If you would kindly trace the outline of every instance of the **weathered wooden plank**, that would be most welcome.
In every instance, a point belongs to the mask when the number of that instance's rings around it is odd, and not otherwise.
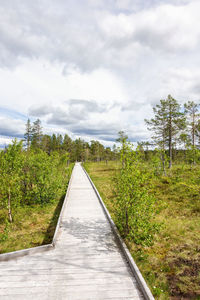
[[[116,287],[109,286],[103,285],[105,286],[98,286],[100,285],[95,286],[79,287],[75,287],[53,286],[49,285],[49,287],[31,287],[15,288],[9,289],[5,288],[0,290],[0,297],[6,295],[12,295],[14,296],[20,294],[24,294],[24,296],[30,294],[38,293],[47,294],[53,296],[53,295],[57,296],[57,294],[63,295],[63,294],[67,297],[66,299],[70,298],[71,299],[93,299],[93,300],[100,296],[104,299],[106,297],[133,297],[140,296],[138,291],[137,290],[137,289],[120,288],[118,284],[119,289],[115,289]]]
[[[63,285],[71,285],[100,284],[104,284],[105,282],[110,283],[121,283],[123,275],[116,276],[111,274],[101,274],[103,273],[91,274],[92,273],[83,274],[79,273],[81,274],[59,274],[37,275],[37,277],[30,275],[14,275],[9,277],[1,276],[0,279],[1,283],[1,287],[10,287],[11,284],[13,288],[12,282],[13,283],[22,282],[28,283],[33,282],[33,283],[37,281],[38,283],[44,281],[48,282],[50,279],[53,283],[56,281],[64,281]],[[135,281],[129,277],[127,275],[126,277],[126,281],[129,282]]]

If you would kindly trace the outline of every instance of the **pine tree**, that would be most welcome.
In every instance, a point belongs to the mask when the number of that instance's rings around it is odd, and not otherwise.
[[[55,134],[54,133],[51,137],[51,151],[56,151],[58,147],[57,143],[57,139]]]
[[[188,101],[188,102],[184,104],[185,112],[188,118],[187,122],[187,126],[189,129],[189,133],[191,137],[191,143],[194,148],[195,144],[195,138],[197,134],[197,129],[199,117],[198,108],[200,106],[192,101]]]
[[[66,134],[65,133],[63,142],[62,146],[63,150],[68,152],[69,153],[73,152],[72,151],[72,139]]]
[[[168,148],[169,162],[169,169],[172,165],[172,156],[173,142],[174,144],[178,136],[181,134],[181,130],[185,128],[185,119],[184,115],[180,110],[181,108],[177,101],[169,95],[166,100],[160,100],[160,104],[156,105],[153,109],[154,113],[154,117],[150,120],[145,120],[146,124],[148,125],[148,129],[154,132],[154,136],[152,137],[154,141],[161,149],[164,154],[166,146]]]
[[[30,119],[28,119],[26,125],[26,130],[24,135],[24,139],[26,142],[27,149],[31,148],[30,147],[32,136],[32,129]]]
[[[40,119],[37,119],[34,123],[33,121],[32,132],[32,142],[31,144],[33,148],[39,148],[41,147],[42,135],[43,137],[41,123]]]
[[[116,143],[117,142],[121,144],[120,155],[122,157],[124,157],[127,150],[127,143],[128,137],[125,133],[124,131],[119,131],[118,133],[119,137],[116,139]],[[124,169],[125,165],[125,162],[122,158],[122,166]]]
[[[61,134],[57,134],[57,150],[60,151],[62,147],[63,142],[63,138]]]
[[[51,150],[51,137],[50,135],[46,135],[46,134],[42,136],[41,145],[41,149],[47,153],[50,154]]]

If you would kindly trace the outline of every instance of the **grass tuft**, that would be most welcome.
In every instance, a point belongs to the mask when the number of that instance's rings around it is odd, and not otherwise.
[[[136,245],[132,242],[126,241],[128,247],[150,288],[155,298],[160,300],[171,299],[200,299],[200,203],[199,194],[200,190],[199,186],[200,182],[200,167],[196,166],[192,168],[186,165],[177,165],[169,172],[168,176],[162,177],[151,177],[149,184],[151,191],[156,197],[157,201],[156,208],[158,212],[155,220],[162,224],[160,231],[156,235],[154,244],[148,247],[146,246]],[[120,167],[119,162],[109,162],[108,164],[101,162],[99,163],[87,163],[85,166],[95,184],[111,215],[114,220],[116,218],[113,204],[115,200],[113,189],[113,178]]]

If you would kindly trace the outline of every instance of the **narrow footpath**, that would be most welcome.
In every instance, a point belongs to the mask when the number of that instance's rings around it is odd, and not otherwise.
[[[97,197],[89,181],[80,164],[76,163],[72,175],[72,179],[67,202],[63,214],[59,229],[58,236],[55,248],[49,251],[30,255],[13,259],[9,261],[0,262],[0,300],[28,300],[32,299],[37,300],[123,300],[143,299],[135,279],[128,266],[119,248],[112,231],[109,223],[104,213]]]

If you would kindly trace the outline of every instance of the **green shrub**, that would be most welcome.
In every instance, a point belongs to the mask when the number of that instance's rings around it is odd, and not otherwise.
[[[126,146],[126,151],[123,151],[121,158],[123,165],[120,171],[115,180],[115,187],[116,199],[114,203],[116,210],[116,219],[115,221],[119,229],[123,236],[130,240],[132,240],[137,244],[150,245],[153,241],[153,237],[155,233],[159,227],[153,220],[156,211],[154,206],[155,200],[154,196],[149,193],[146,183],[147,183],[148,174],[143,170],[143,165],[140,159],[140,155],[135,150],[134,152],[128,144]]]

